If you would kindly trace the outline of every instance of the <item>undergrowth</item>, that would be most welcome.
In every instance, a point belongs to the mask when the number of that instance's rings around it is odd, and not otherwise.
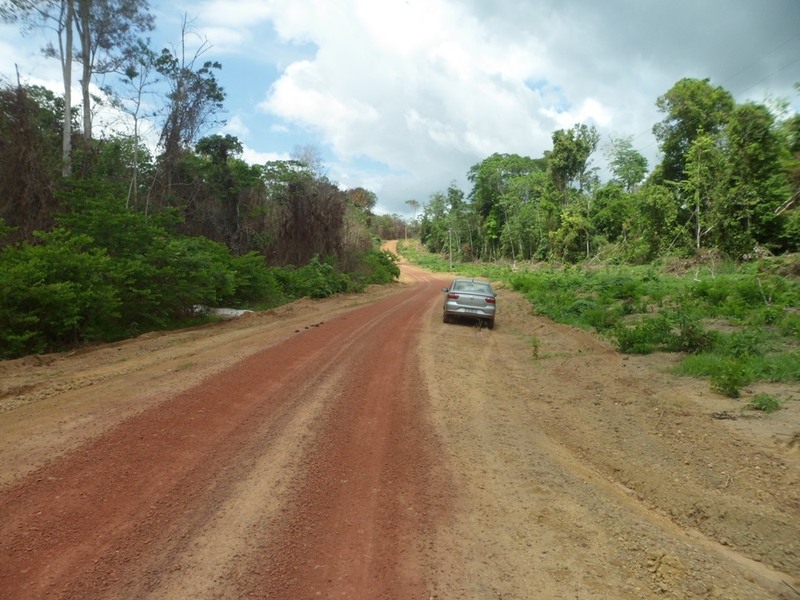
[[[681,374],[707,378],[713,390],[732,397],[739,397],[743,388],[756,381],[800,382],[800,280],[787,275],[766,261],[741,265],[730,263],[718,264],[712,269],[701,266],[680,274],[653,266],[612,266],[590,269],[573,266],[555,268],[550,266],[514,271],[507,267],[472,263],[454,264],[452,269],[465,276],[480,276],[507,283],[530,301],[536,313],[547,316],[555,321],[593,330],[608,339],[623,353],[679,352],[685,355],[676,372]],[[434,271],[449,271],[451,266],[446,258],[430,254],[417,246],[406,244],[400,250],[411,260]]]

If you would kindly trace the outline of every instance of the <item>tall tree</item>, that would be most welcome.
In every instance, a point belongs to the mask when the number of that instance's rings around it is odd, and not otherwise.
[[[87,140],[92,139],[92,98],[90,88],[94,76],[120,71],[128,61],[130,55],[137,50],[138,34],[154,29],[154,18],[149,12],[149,0],[77,0],[77,16],[75,23],[80,49],[76,57],[82,68],[81,84],[83,113],[83,133]]]
[[[712,86],[708,79],[684,78],[674,84],[672,88],[657,99],[656,106],[666,117],[653,127],[653,132],[659,143],[660,149],[663,154],[662,168],[663,178],[668,181],[679,182],[684,179],[686,157],[695,139],[702,133],[714,137],[722,131],[729,119],[735,105],[732,95],[721,87]]]
[[[449,229],[447,199],[445,195],[441,192],[435,192],[425,204],[423,208],[423,213],[421,217],[420,232],[420,240],[427,248],[431,252],[437,253],[444,250],[448,250],[451,237]]]
[[[589,169],[589,159],[596,149],[599,141],[599,135],[594,126],[588,126],[584,124],[579,124],[567,130],[558,130],[553,133],[553,150],[547,154],[549,172],[556,188],[562,192],[565,204],[568,198],[568,189],[576,184],[581,192],[586,186]]]
[[[87,140],[92,138],[92,98],[90,92],[93,76],[99,73],[108,73],[119,68],[133,44],[138,32],[153,29],[153,17],[147,13],[149,7],[148,0],[0,0],[0,17],[7,22],[23,21],[23,31],[41,27],[51,29],[55,34],[57,43],[49,42],[43,50],[45,55],[58,59],[61,65],[65,100],[62,139],[62,174],[67,177],[71,172],[72,134],[72,73],[74,59],[82,64],[82,76],[80,81],[83,97],[82,106],[84,135]],[[77,31],[79,51],[75,52],[74,35]]]
[[[230,249],[236,247],[240,220],[239,196],[242,186],[237,184],[232,167],[232,159],[240,155],[244,147],[236,136],[215,134],[199,140],[195,148],[198,153],[208,158],[210,162],[204,170],[203,184],[209,191],[203,198],[203,203],[210,205],[203,211],[211,216],[212,224],[210,238],[226,243]]]
[[[776,126],[774,117],[765,106],[753,103],[746,103],[735,107],[725,132],[729,178],[726,182],[726,191],[724,204],[720,206],[719,217],[722,233],[720,243],[727,245],[726,249],[736,255],[751,253],[756,243],[774,249],[781,249],[775,244],[780,233],[775,211],[788,198],[789,188],[784,169],[788,155],[788,150]]]
[[[168,104],[161,135],[160,143],[163,149],[162,162],[165,173],[164,195],[168,198],[172,196],[177,167],[181,156],[210,124],[215,121],[215,115],[222,107],[225,96],[224,89],[218,84],[214,72],[222,68],[219,62],[205,61],[200,67],[196,66],[202,56],[208,49],[208,43],[204,39],[192,57],[187,56],[185,49],[188,32],[186,19],[184,21],[181,34],[181,52],[177,56],[168,49],[163,49],[156,63],[157,70],[163,77],[169,87]]]
[[[616,139],[612,138],[608,150],[610,169],[616,180],[622,184],[627,192],[632,192],[635,186],[642,182],[647,172],[648,165],[647,160],[643,155],[633,148],[632,136]]]
[[[404,202],[413,209],[414,215],[412,219],[412,223],[416,225],[416,215],[419,208],[421,204],[415,199],[411,199]],[[404,233],[406,239],[408,235],[408,228],[407,224]],[[413,231],[412,234],[413,236]]]
[[[75,0],[0,0],[0,17],[6,22],[12,23],[21,21],[23,34],[35,28],[49,28],[56,34],[57,46],[50,42],[42,49],[45,55],[59,59],[61,65],[64,88],[64,99],[62,131],[62,174],[65,178],[71,174],[72,133],[72,97],[71,93],[73,57],[73,34],[75,15]]]
[[[147,115],[144,109],[146,105],[146,96],[157,82],[154,77],[157,57],[144,40],[139,40],[128,57],[127,62],[122,71],[122,88],[114,100],[115,105],[130,116],[133,124],[133,149],[131,175],[131,180],[126,205],[138,206],[140,143],[142,121]],[[145,206],[145,214],[149,214],[149,195],[148,202]],[[152,112],[151,117],[156,115]]]
[[[487,258],[497,252],[507,213],[501,204],[501,200],[514,179],[544,170],[546,164],[544,159],[535,159],[515,154],[504,154],[496,153],[470,168],[468,179],[473,185],[469,197],[480,220],[482,240],[482,255]]]
[[[714,212],[719,213],[719,208],[723,195],[722,184],[725,179],[726,167],[722,153],[712,136],[701,133],[694,140],[686,155],[684,179],[681,186],[686,202],[694,207],[693,212],[695,249],[700,251],[703,236],[715,228]]]
[[[473,188],[469,196],[479,214],[485,218],[492,212],[493,208],[510,183],[513,178],[523,175],[543,170],[545,163],[543,159],[535,159],[515,154],[505,154],[495,153],[479,163],[471,167],[468,173],[468,179],[473,184]]]

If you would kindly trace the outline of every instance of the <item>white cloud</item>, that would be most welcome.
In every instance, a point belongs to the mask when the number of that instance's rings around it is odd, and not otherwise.
[[[224,133],[243,138],[249,136],[250,130],[246,123],[244,118],[240,115],[235,115],[228,119],[222,129]]]
[[[252,165],[262,165],[270,161],[289,160],[290,156],[289,154],[270,152],[264,152],[255,150],[247,146],[243,146],[242,160]]]
[[[162,33],[171,26],[173,44],[184,13],[212,46],[204,58],[224,63],[218,79],[228,92],[226,106],[232,115],[225,130],[240,136],[254,162],[289,154],[296,145],[320,145],[332,179],[347,187],[365,186],[379,194],[379,211],[405,213],[410,197],[422,202],[454,181],[465,187],[468,168],[495,152],[512,152],[538,157],[551,147],[553,131],[580,123],[595,125],[603,138],[633,135],[635,144],[654,163],[656,148],[650,129],[660,118],[654,101],[682,77],[709,77],[740,99],[762,100],[769,95],[799,99],[792,88],[800,63],[800,4],[795,0],[775,0],[763,7],[748,0],[718,2],[633,0],[491,0],[208,0],[200,3],[155,1]],[[6,27],[0,30],[0,52],[14,62],[29,63],[33,52],[9,43]],[[56,61],[49,61],[54,81],[60,81]],[[22,72],[42,77],[40,68]]]

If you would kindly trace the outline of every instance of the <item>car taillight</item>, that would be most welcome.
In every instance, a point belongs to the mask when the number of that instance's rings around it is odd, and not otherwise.
[[[486,298],[486,302],[490,304],[494,304],[496,303],[496,299],[492,297],[488,298]]]
[[[449,293],[447,297],[449,298],[447,299],[458,299],[459,297],[459,295],[454,293]]]

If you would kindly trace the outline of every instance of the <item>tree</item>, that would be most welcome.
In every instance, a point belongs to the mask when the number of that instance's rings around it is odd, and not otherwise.
[[[633,211],[633,196],[625,190],[620,183],[612,182],[598,188],[595,193],[593,203],[594,211],[592,218],[596,234],[604,237],[607,241],[612,243],[624,241]]]
[[[406,204],[413,209],[414,213],[413,220],[414,224],[416,221],[416,214],[418,210],[420,207],[420,203],[415,199],[410,199],[412,200],[408,200],[404,203]],[[407,238],[407,227],[405,233]]]
[[[653,132],[659,143],[660,149],[663,154],[662,169],[663,180],[679,182],[685,177],[685,168],[686,156],[695,139],[702,133],[714,137],[722,131],[729,119],[734,107],[734,100],[730,93],[722,88],[712,86],[707,78],[702,80],[686,78],[679,81],[668,91],[657,99],[656,105],[660,112],[665,113],[664,119],[653,127]]]
[[[165,196],[170,197],[173,192],[173,185],[177,167],[180,157],[212,122],[216,112],[221,110],[225,96],[223,88],[218,84],[214,72],[222,67],[218,62],[205,61],[198,69],[195,64],[208,49],[207,41],[203,41],[190,59],[185,53],[185,43],[188,32],[185,19],[181,33],[182,51],[178,57],[168,49],[163,49],[156,63],[156,69],[163,77],[170,89],[167,95],[168,105],[161,134],[160,143],[163,149],[162,162],[165,172]]]
[[[722,153],[711,136],[702,133],[696,137],[687,153],[685,161],[685,178],[682,183],[681,188],[684,196],[693,206],[695,250],[700,250],[703,236],[715,227],[713,213],[721,214],[719,208],[724,192],[720,187],[725,179],[726,167]]]
[[[80,44],[80,50],[76,57],[82,68],[81,83],[83,111],[83,134],[88,141],[92,138],[92,98],[90,92],[90,86],[95,75],[119,72],[138,45],[137,37],[140,32],[151,31],[154,27],[154,18],[149,13],[149,0],[78,0],[75,24]]]
[[[62,129],[62,176],[68,177],[71,173],[72,133],[72,97],[73,27],[75,16],[75,0],[3,0],[0,4],[0,16],[6,22],[14,22],[21,20],[23,24],[23,33],[37,27],[50,28],[55,32],[58,44],[57,48],[50,42],[43,50],[45,55],[60,59],[64,89],[64,99]]]
[[[753,103],[745,103],[734,110],[725,131],[727,146],[728,177],[724,202],[719,205],[720,243],[730,252],[737,256],[752,252],[755,244],[761,244],[775,250],[779,249],[780,224],[774,212],[788,196],[790,189],[784,172],[788,151],[776,126],[774,117],[765,106]]]
[[[477,211],[481,216],[486,217],[491,213],[494,206],[513,178],[522,175],[543,170],[545,161],[515,154],[505,154],[495,153],[477,164],[472,166],[468,173],[468,180],[473,184],[473,188],[469,196]]]
[[[421,219],[420,230],[420,240],[427,248],[430,252],[437,253],[448,248],[449,236],[447,200],[445,195],[441,192],[436,192],[430,196],[429,200],[424,205]]]
[[[0,0],[0,17],[7,22],[23,21],[23,31],[40,27],[52,29],[56,35],[56,44],[50,42],[44,49],[45,55],[58,59],[61,63],[65,102],[62,138],[62,174],[67,177],[71,172],[72,136],[72,71],[74,59],[82,64],[83,125],[85,139],[92,139],[92,113],[90,87],[94,73],[107,73],[117,69],[132,46],[138,32],[153,29],[153,18],[146,12],[149,8],[148,0]],[[75,54],[73,38],[77,31],[80,50]]]
[[[127,197],[126,205],[138,206],[139,168],[139,148],[142,117],[146,116],[142,113],[145,102],[145,96],[156,83],[154,78],[157,56],[144,41],[139,40],[128,56],[127,63],[124,67],[122,76],[123,90],[114,100],[115,105],[124,112],[130,115],[133,122],[133,148],[131,180]],[[149,213],[149,195],[148,202],[145,206],[145,214]]]
[[[515,179],[530,174],[543,171],[545,167],[545,161],[515,154],[502,154],[496,153],[471,168],[467,176],[474,186],[469,196],[473,205],[473,209],[480,220],[483,251],[483,256],[490,257],[499,249],[500,238],[504,228],[506,213],[501,205],[501,200]]]
[[[568,130],[558,130],[552,134],[553,148],[547,155],[547,166],[555,187],[562,192],[565,205],[568,199],[568,189],[576,184],[581,192],[587,187],[589,168],[589,159],[596,149],[599,141],[599,135],[594,126],[588,126],[584,124],[578,124]]]
[[[580,206],[572,205],[564,210],[559,229],[549,232],[551,248],[553,255],[563,260],[572,262],[578,260],[584,253],[586,259],[590,258],[591,244],[591,236],[594,230],[593,225]]]
[[[375,193],[362,187],[359,187],[348,190],[346,193],[352,205],[366,215],[371,215],[374,208],[377,202],[377,197]]]
[[[243,186],[237,185],[231,163],[233,158],[241,154],[243,150],[242,144],[235,136],[214,134],[199,140],[195,148],[196,151],[210,160],[203,170],[204,185],[208,188],[203,196],[203,203],[210,205],[204,208],[211,221],[207,237],[224,242],[231,248],[236,246],[240,221],[239,202],[238,196]]]
[[[682,249],[689,240],[679,218],[679,206],[673,191],[662,185],[649,185],[644,186],[633,195],[633,203],[629,233],[626,244],[628,259],[638,262],[648,262],[662,254],[672,250],[676,245]]]
[[[317,177],[324,177],[325,173],[324,163],[321,150],[316,145],[296,145],[292,150],[291,158],[303,164]]]
[[[341,258],[345,240],[344,220],[352,197],[348,192],[340,190],[325,178],[318,178],[307,165],[296,160],[268,162],[262,170],[274,230],[269,231],[271,238],[263,253],[274,263],[281,265],[305,265],[315,256],[325,259],[329,257]]]
[[[61,116],[63,112],[63,100],[44,88],[34,86],[0,87],[0,219],[15,230],[3,238],[4,243],[31,239],[34,231],[50,229],[57,206],[52,184],[60,175]]]
[[[643,155],[633,148],[632,141],[632,137],[628,137],[616,139],[612,138],[608,150],[610,170],[615,177],[624,187],[627,192],[632,192],[636,185],[642,182],[647,171],[648,165],[647,160]]]

